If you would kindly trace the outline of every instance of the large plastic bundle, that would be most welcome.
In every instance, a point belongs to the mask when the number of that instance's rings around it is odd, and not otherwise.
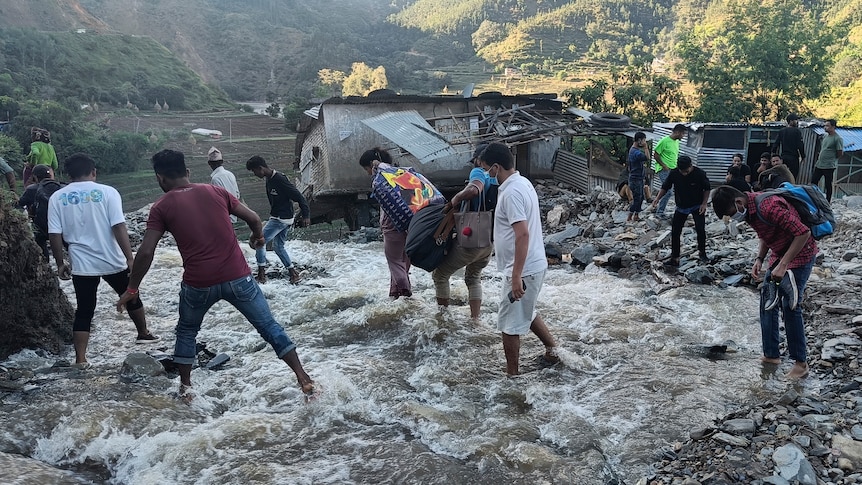
[[[372,188],[374,196],[380,205],[393,222],[396,228],[401,231],[407,231],[413,215],[421,209],[430,205],[445,204],[445,198],[430,181],[421,174],[409,167],[380,167],[372,182]]]

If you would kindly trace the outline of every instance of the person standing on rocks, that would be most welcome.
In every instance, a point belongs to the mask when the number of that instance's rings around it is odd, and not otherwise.
[[[98,287],[102,278],[120,295],[129,288],[129,269],[134,261],[123,212],[121,196],[113,187],[96,183],[96,170],[94,160],[84,153],[77,153],[64,160],[64,169],[70,178],[70,182],[53,193],[49,199],[48,216],[48,234],[59,277],[65,280],[71,279],[75,290],[77,306],[73,323],[73,343],[76,356],[75,366],[82,368],[90,367],[86,355],[96,303]],[[153,343],[160,339],[148,330],[143,304],[136,293],[129,300],[127,311],[137,329],[136,343],[142,344]],[[72,268],[65,263],[63,251],[64,241],[67,245]]]
[[[627,218],[627,222],[638,221],[644,198],[645,165],[647,161],[646,151],[647,149],[646,134],[642,132],[637,132],[634,137],[634,141],[632,146],[629,151],[627,159],[627,166],[629,174],[628,187],[632,194],[632,199]]]
[[[685,124],[678,124],[674,126],[671,134],[661,139],[656,145],[654,149],[653,157],[655,161],[653,168],[658,175],[663,187],[671,171],[677,167],[677,162],[679,155],[679,145],[687,130]],[[667,204],[670,199],[671,192],[667,192],[664,197],[659,196],[655,198],[659,200],[657,214],[660,219],[667,219],[665,212]]]
[[[794,179],[799,178],[800,165],[804,161],[805,155],[802,134],[798,126],[799,117],[795,114],[790,113],[786,119],[788,125],[780,130],[777,137],[774,152],[779,154],[783,162],[788,168],[793,175]]]
[[[54,148],[51,144],[50,132],[44,129],[33,127],[31,130],[31,139],[30,152],[27,156],[23,174],[23,180],[25,187],[33,182],[32,177],[32,169],[37,165],[45,165],[51,168],[55,173],[59,168],[59,163]]]
[[[61,184],[54,179],[54,174],[50,167],[43,165],[38,165],[33,168],[32,175],[36,182],[25,189],[18,201],[18,207],[25,208],[33,221],[34,231],[34,238],[42,253],[45,261],[49,261],[50,253],[48,230],[48,212],[50,196],[57,190],[61,188]]]
[[[493,245],[482,248],[464,248],[455,243],[446,255],[440,265],[431,273],[435,288],[437,304],[443,307],[449,307],[450,291],[450,278],[458,269],[465,268],[464,279],[468,289],[468,297],[471,317],[474,321],[479,318],[482,300],[482,292],[481,275],[483,270],[489,263]],[[468,184],[444,206],[444,211],[456,210],[465,202],[470,205],[469,210],[484,211],[493,211],[496,206],[497,181],[489,176],[486,168],[480,157],[488,145],[480,144],[475,150],[471,161],[475,167],[470,171]]]
[[[536,312],[535,307],[548,265],[544,249],[538,196],[531,182],[515,169],[514,158],[508,148],[500,143],[491,143],[484,151],[480,158],[491,178],[496,178],[500,184],[494,224],[494,245],[498,267],[504,276],[504,281],[498,314],[498,328],[501,332],[506,360],[506,371],[509,376],[519,375],[520,337],[532,331],[545,346],[544,360],[553,364],[559,361],[555,339],[551,334],[542,317]]]
[[[758,211],[755,192],[745,194],[730,186],[719,186],[712,197],[712,206],[719,219],[728,216],[735,222],[746,221],[759,236],[759,247],[751,272],[755,279],[765,278],[761,293],[760,318],[763,351],[762,362],[769,364],[780,364],[780,314],[783,313],[788,353],[794,364],[787,377],[800,378],[808,375],[806,340],[801,304],[805,286],[810,275],[818,252],[818,247],[808,226],[803,223],[797,211],[782,197],[777,195],[763,198]],[[769,261],[764,274],[763,264],[768,254]],[[775,303],[776,293],[780,303]]]
[[[826,134],[821,143],[821,150],[813,172],[812,181],[812,185],[818,185],[821,178],[824,178],[825,193],[828,201],[831,202],[833,191],[833,177],[838,161],[843,155],[843,139],[836,133],[837,123],[836,119],[827,119],[824,126]]]
[[[274,250],[289,274],[289,280],[291,284],[296,284],[300,281],[301,277],[290,258],[285,247],[287,238],[294,224],[294,202],[299,203],[301,214],[301,226],[310,226],[310,208],[305,198],[283,173],[276,171],[268,166],[265,160],[259,156],[253,156],[246,162],[246,168],[259,178],[266,179],[266,187],[267,197],[271,206],[270,217],[266,223],[263,232],[265,243],[256,248],[256,258],[258,265],[256,278],[259,283],[266,283],[266,268],[268,264],[266,253],[266,243],[272,241]]]
[[[208,164],[212,171],[210,175],[212,185],[222,187],[238,199],[241,200],[240,193],[235,175],[223,167],[223,160],[222,153],[215,147],[211,147],[208,152]],[[237,216],[231,215],[230,218],[232,223],[237,223]]]
[[[684,155],[679,157],[676,169],[672,171],[664,182],[660,191],[653,204],[654,208],[662,196],[673,189],[676,206],[672,221],[672,249],[668,264],[672,266],[679,266],[681,251],[681,234],[686,221],[689,215],[694,219],[697,241],[699,260],[704,263],[709,261],[706,250],[705,216],[711,188],[707,174],[701,168],[693,166],[691,158]]]
[[[157,245],[165,231],[173,234],[182,258],[184,270],[181,286],[174,358],[180,374],[180,394],[188,398],[191,385],[190,375],[196,354],[196,338],[206,313],[217,301],[226,300],[244,315],[276,353],[293,371],[304,394],[309,397],[314,394],[314,383],[303,368],[296,351],[296,346],[273,317],[266,299],[252,275],[229,221],[229,215],[233,214],[247,223],[251,231],[250,245],[259,248],[265,245],[262,224],[258,216],[226,190],[210,184],[191,184],[183,153],[171,150],[164,150],[151,157],[159,187],[166,193],[151,207],[145,233],[134,263],[128,289],[121,296],[117,304],[118,311],[137,298],[139,285],[151,266]]]

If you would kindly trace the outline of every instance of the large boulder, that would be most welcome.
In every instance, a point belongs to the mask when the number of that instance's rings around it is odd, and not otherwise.
[[[26,348],[41,348],[53,353],[59,353],[63,346],[71,341],[71,327],[73,308],[61,288],[54,272],[42,259],[41,254],[34,240],[29,220],[22,212],[14,207],[14,194],[4,190],[0,196],[0,302],[4,303],[3,316],[0,320],[0,359]]]

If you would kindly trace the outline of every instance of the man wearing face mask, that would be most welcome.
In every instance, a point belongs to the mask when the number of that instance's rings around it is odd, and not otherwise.
[[[735,222],[745,221],[755,230],[759,238],[759,247],[751,272],[755,279],[765,278],[761,293],[760,318],[762,334],[763,355],[760,360],[767,364],[780,364],[780,308],[783,315],[787,338],[787,351],[794,364],[787,377],[802,378],[808,375],[806,340],[800,303],[818,251],[818,247],[808,227],[802,222],[797,211],[782,197],[777,195],[764,198],[757,209],[756,193],[745,194],[730,186],[719,186],[712,196],[713,209],[719,218],[728,216]],[[770,259],[765,274],[762,274],[763,263],[768,254]]]
[[[465,268],[464,279],[468,289],[468,296],[471,318],[475,320],[479,319],[482,300],[481,272],[488,265],[493,249],[493,245],[482,248],[464,248],[457,244],[454,244],[441,263],[431,274],[435,287],[437,304],[443,307],[449,307],[450,287],[449,281],[452,275],[461,268]],[[470,173],[467,185],[444,206],[444,213],[454,209],[457,213],[462,203],[466,202],[470,211],[491,211],[495,210],[498,184],[496,178],[492,178],[482,166],[480,158],[489,144],[479,144],[475,150],[471,162],[474,167]]]

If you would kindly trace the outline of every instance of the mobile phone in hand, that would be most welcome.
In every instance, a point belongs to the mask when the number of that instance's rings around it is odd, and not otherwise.
[[[511,290],[508,294],[508,298],[510,302],[510,303],[514,303],[516,300],[514,297],[513,293]],[[527,287],[525,282],[522,279],[523,290],[526,290]]]

